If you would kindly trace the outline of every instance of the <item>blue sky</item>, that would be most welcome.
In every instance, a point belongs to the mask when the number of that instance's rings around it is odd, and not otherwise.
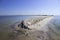
[[[60,0],[0,0],[0,15],[60,15]]]

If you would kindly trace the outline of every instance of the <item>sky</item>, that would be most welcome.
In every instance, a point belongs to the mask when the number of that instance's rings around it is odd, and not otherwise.
[[[0,0],[0,15],[60,15],[60,0]]]

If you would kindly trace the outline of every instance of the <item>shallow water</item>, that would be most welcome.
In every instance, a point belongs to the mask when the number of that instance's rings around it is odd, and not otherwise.
[[[60,16],[54,16],[54,17],[49,23],[53,24],[55,29],[59,31],[60,33]],[[52,27],[53,27],[53,26],[52,25]]]

